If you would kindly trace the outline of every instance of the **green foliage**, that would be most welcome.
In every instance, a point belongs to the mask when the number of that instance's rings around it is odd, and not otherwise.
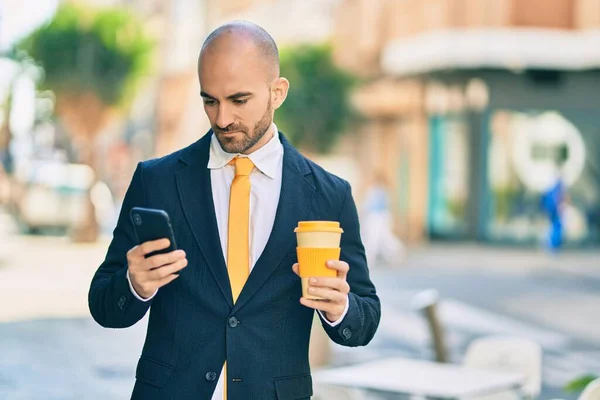
[[[143,32],[142,25],[134,16],[125,10],[114,8],[94,10],[66,4],[59,7],[51,21],[34,32],[17,46],[24,50],[37,62],[41,64],[45,71],[45,88],[55,91],[59,96],[64,93],[92,92],[106,105],[113,106],[125,105],[132,96],[139,80],[149,71],[154,44]]]
[[[281,108],[276,112],[276,123],[281,130],[287,134],[295,145],[303,148],[322,153],[329,151],[352,118],[352,112],[349,102],[349,94],[355,80],[352,76],[336,67],[333,62],[331,47],[327,45],[303,45],[283,49],[280,56],[281,70],[281,75],[290,81],[290,89],[286,100]]]
[[[581,376],[567,383],[564,388],[565,392],[574,393],[582,392],[588,384],[599,377],[591,374],[587,375]]]

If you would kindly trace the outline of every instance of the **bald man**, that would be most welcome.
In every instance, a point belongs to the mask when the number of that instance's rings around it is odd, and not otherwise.
[[[273,125],[274,111],[284,103],[290,82],[279,75],[279,58],[276,44],[267,32],[252,23],[237,21],[222,26],[208,36],[200,53],[198,68],[202,99],[212,129],[195,143],[168,156],[139,163],[123,203],[122,210],[105,259],[94,276],[89,293],[89,308],[94,319],[103,327],[122,328],[134,325],[151,309],[146,339],[138,364],[132,400],[230,400],[309,399],[313,392],[308,357],[309,336],[315,311],[332,341],[345,346],[365,346],[375,334],[380,318],[380,303],[368,272],[355,204],[348,183],[303,157]],[[336,278],[319,278],[310,283],[310,292],[325,299],[320,301],[303,298],[298,271],[294,227],[306,220],[339,221],[343,230],[340,261],[330,261],[327,266],[336,271]],[[145,257],[169,246],[168,238],[139,244],[128,215],[133,206],[165,210],[169,214],[179,250]]]

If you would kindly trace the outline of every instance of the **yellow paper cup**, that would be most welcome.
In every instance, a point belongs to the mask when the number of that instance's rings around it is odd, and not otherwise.
[[[307,293],[309,277],[336,277],[337,271],[327,268],[326,263],[329,260],[339,260],[341,249],[340,250],[341,235],[343,231],[340,227],[339,222],[327,221],[301,221],[295,230],[298,245],[297,251],[299,266],[299,272],[302,283],[302,296],[309,299],[321,299],[323,298],[313,295]]]

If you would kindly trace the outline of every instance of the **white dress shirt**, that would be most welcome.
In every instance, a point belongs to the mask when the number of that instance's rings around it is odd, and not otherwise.
[[[227,164],[235,157],[249,157],[255,167],[250,175],[251,187],[250,199],[249,248],[249,262],[250,272],[265,248],[273,227],[281,189],[284,150],[274,123],[270,129],[273,136],[267,144],[248,155],[227,153],[221,147],[215,135],[211,139],[208,167],[211,171],[211,185],[217,223],[224,259],[227,260],[228,228],[230,188],[235,174],[235,167]],[[223,379],[224,373],[222,372],[211,400],[223,400]],[[320,312],[322,319],[333,327],[341,323],[348,310],[349,301],[341,318],[333,323],[329,322]],[[155,296],[156,292],[149,299],[143,299],[135,291],[127,274],[131,291],[136,298],[142,301],[148,301]]]

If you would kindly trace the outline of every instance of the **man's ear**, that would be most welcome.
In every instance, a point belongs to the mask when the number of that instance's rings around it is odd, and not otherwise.
[[[275,80],[272,86],[272,105],[274,110],[278,109],[282,105],[286,98],[288,93],[289,87],[289,82],[286,78],[280,77]]]

